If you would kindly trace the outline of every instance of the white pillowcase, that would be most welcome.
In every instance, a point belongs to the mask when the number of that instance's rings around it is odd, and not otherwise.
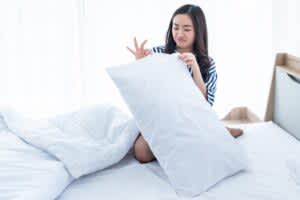
[[[107,68],[107,71],[118,88],[129,107],[137,122],[137,124],[143,135],[164,171],[178,194],[186,196],[193,196],[198,195],[223,179],[236,173],[246,168],[247,159],[244,150],[230,134],[220,121],[195,84],[192,79],[185,64],[178,59],[178,54],[169,55],[167,54],[154,54],[143,59],[127,64],[116,67]]]

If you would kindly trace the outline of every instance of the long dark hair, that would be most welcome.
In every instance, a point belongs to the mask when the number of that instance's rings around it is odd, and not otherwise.
[[[170,21],[166,36],[165,49],[165,53],[174,53],[176,49],[176,44],[175,42],[172,34],[173,22],[174,17],[179,14],[185,14],[189,15],[192,21],[194,27],[195,33],[195,40],[193,46],[193,53],[195,54],[197,61],[199,65],[203,80],[205,81],[207,77],[208,73],[208,70],[210,66],[210,59],[208,53],[208,43],[207,28],[205,16],[202,10],[199,6],[188,4],[182,6],[175,11]]]

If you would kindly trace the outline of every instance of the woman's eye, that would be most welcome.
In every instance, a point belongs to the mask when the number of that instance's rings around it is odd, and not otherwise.
[[[184,31],[188,32],[192,30],[189,29],[185,29]]]
[[[175,27],[172,29],[177,30],[180,28]]]

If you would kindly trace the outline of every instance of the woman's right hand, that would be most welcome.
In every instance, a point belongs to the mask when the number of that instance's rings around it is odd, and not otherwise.
[[[145,49],[144,47],[147,41],[148,40],[144,40],[141,45],[140,47],[137,42],[136,37],[134,37],[134,42],[135,50],[132,49],[127,46],[127,49],[135,56],[136,60],[143,58],[151,54],[151,51],[149,49]]]

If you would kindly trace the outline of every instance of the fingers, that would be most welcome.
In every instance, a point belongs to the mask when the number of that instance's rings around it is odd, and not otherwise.
[[[187,53],[181,53],[177,56],[181,59],[190,58],[194,57],[193,56],[193,54]]]
[[[181,61],[182,60],[185,58],[185,55],[183,54],[179,54],[178,57]]]
[[[195,60],[195,56],[193,54],[187,53],[182,53],[178,55],[178,58],[182,60],[187,62],[188,61],[194,61]]]
[[[180,54],[179,54],[178,58],[185,62],[189,60],[190,58],[190,56],[188,54],[182,53]]]
[[[144,49],[144,47],[147,42],[147,40],[144,40],[141,45],[140,47],[139,47],[136,37],[134,37],[134,44],[136,49],[140,49],[138,48]]]
[[[128,50],[129,51],[134,55],[135,55],[135,51],[130,48],[128,46],[126,47]]]
[[[191,60],[190,57],[186,56],[188,55],[183,54],[179,54],[178,58],[183,61],[185,62],[189,62],[187,61]]]
[[[186,59],[182,61],[188,65],[193,65],[193,61],[188,59]]]
[[[193,65],[193,61],[188,61],[185,63],[189,66],[192,66]]]
[[[178,58],[183,61],[183,62],[189,66],[195,65],[194,64],[194,57],[189,54],[182,53],[178,55]]]
[[[147,49],[145,51],[145,56],[147,56],[151,54],[151,50]]]
[[[127,50],[131,52],[136,58],[137,59],[139,59],[149,55],[150,53],[151,55],[151,51],[148,49],[144,49],[145,45],[147,42],[147,40],[144,40],[141,45],[140,48],[138,43],[136,37],[134,37],[133,42],[134,40],[134,44],[135,50],[130,48],[131,47],[126,46]]]
[[[141,45],[141,49],[144,49],[145,43],[146,45],[147,40],[144,40],[142,44]]]
[[[137,51],[138,47],[139,49],[138,44],[136,37],[134,37],[134,44]]]

